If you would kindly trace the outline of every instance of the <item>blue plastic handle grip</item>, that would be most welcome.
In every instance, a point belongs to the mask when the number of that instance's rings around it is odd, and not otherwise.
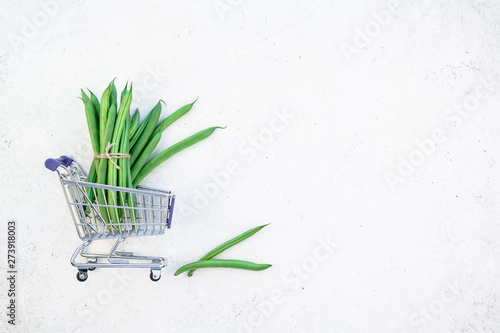
[[[52,158],[47,159],[45,162],[45,167],[50,170],[52,171],[56,171],[57,168],[61,165],[68,167],[73,161],[72,159],[64,155],[59,158],[54,159]]]
[[[175,195],[173,195],[172,198],[171,203],[169,207],[169,212],[170,212],[169,216],[167,220],[167,228],[170,229],[172,218],[173,212],[175,201]]]

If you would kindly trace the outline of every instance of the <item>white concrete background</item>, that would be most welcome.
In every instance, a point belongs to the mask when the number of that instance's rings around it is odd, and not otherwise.
[[[2,253],[6,253],[6,221],[14,218],[18,224],[18,320],[16,328],[6,324],[6,259],[1,254],[0,303],[0,331],[12,332],[395,332],[500,332],[500,226],[498,221],[500,192],[500,112],[498,65],[500,34],[500,4],[495,1],[323,1],[254,1],[234,0],[165,2],[159,1],[45,1],[3,2],[0,6],[0,136],[0,212]],[[160,144],[161,148],[212,124],[229,127],[171,160],[144,180],[144,184],[174,191],[179,201],[172,228],[164,236],[127,240],[122,249],[168,257],[169,264],[158,283],[150,282],[147,270],[95,270],[84,284],[77,281],[68,259],[79,243],[56,176],[43,167],[44,158],[68,154],[88,169],[92,156],[82,103],[76,97],[84,86],[100,94],[114,76],[120,89],[129,78],[137,89],[134,104],[144,114],[161,98],[167,102],[166,114],[200,96],[193,110],[169,129]],[[271,221],[273,225],[221,256],[274,264],[265,272],[213,269],[200,271],[192,278],[172,276],[177,267],[196,259],[220,243],[252,227]],[[232,162],[240,167],[226,184],[214,185],[213,175],[222,173]],[[274,129],[269,128],[277,113],[292,115]]]

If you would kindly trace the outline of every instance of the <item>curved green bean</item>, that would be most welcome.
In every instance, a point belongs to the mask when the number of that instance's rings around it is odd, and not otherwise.
[[[199,261],[211,259],[229,248],[237,244],[253,235],[271,223],[267,223],[269,224],[262,225],[251,229],[226,242],[217,247],[202,257]],[[188,276],[192,276],[195,270],[193,269],[188,272]]]
[[[217,128],[226,128],[224,127],[215,126],[198,132],[193,135],[178,142],[164,150],[156,155],[145,164],[134,179],[133,182],[134,189],[144,177],[145,177],[152,171],[161,164],[176,154],[189,147],[209,137]]]
[[[158,133],[162,132],[173,123],[181,117],[191,110],[191,109],[198,99],[198,97],[196,100],[189,104],[183,106],[176,111],[171,114],[163,120],[157,125],[152,134],[151,137],[153,137]]]
[[[153,132],[149,138],[147,144],[138,155],[132,154],[131,158],[132,170],[132,176],[135,178],[143,166],[147,161],[156,147],[159,142],[161,138],[161,133],[174,122],[187,113],[192,107],[197,100],[180,108],[162,121],[155,127]],[[163,100],[159,101],[165,103]]]
[[[273,265],[267,264],[257,264],[252,262],[239,260],[213,259],[209,260],[204,260],[190,263],[181,267],[176,271],[174,275],[176,276],[186,271],[195,269],[204,268],[214,268],[218,267],[229,268],[241,269],[257,271],[265,270]]]

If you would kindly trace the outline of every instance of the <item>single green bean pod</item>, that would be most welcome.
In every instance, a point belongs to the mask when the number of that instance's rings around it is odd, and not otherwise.
[[[99,117],[100,111],[100,105],[99,101],[97,97],[93,92],[89,90],[89,92],[91,96],[91,102],[92,104],[97,117]]]
[[[110,105],[115,105],[116,108],[118,108],[117,97],[117,92],[116,87],[113,80],[110,85],[111,86],[110,99]]]
[[[118,132],[114,132],[113,135],[113,140],[119,140],[122,131],[123,131],[127,116],[130,117],[130,107],[132,100],[132,82],[130,85],[130,89],[123,94],[122,95],[120,106],[118,113],[117,122],[116,120]]]
[[[99,125],[100,129],[99,133],[100,137],[100,154],[103,154],[107,145],[105,138],[107,121],[107,117],[109,112],[110,103],[111,89],[111,82],[103,93],[101,99],[100,110],[99,114],[100,116]]]
[[[115,120],[117,115],[116,110],[116,106],[112,105],[109,109],[104,135],[104,140],[106,143],[111,143],[115,124]],[[101,159],[102,163],[99,164],[97,175],[98,183],[103,184],[107,184],[107,162],[105,159]],[[101,154],[105,153],[105,147]]]
[[[196,100],[189,104],[183,106],[167,117],[158,124],[152,134],[152,137],[156,135],[158,133],[162,132],[167,128],[173,123],[184,115],[189,111],[191,110],[191,109],[198,99],[198,97]]]
[[[105,138],[106,143],[111,142],[113,133],[114,133],[115,122],[117,115],[116,105],[112,105],[109,109],[106,126],[104,140]]]
[[[124,97],[128,90],[127,91],[128,84],[128,80],[126,84],[126,85],[122,91],[120,98],[120,102],[121,101],[125,98]]]
[[[127,187],[127,178],[129,174],[128,170],[128,164],[129,158],[121,158],[117,160],[120,168],[118,171],[118,186],[123,187]],[[129,150],[129,142],[130,120],[130,114],[126,114],[124,129],[122,133],[122,138],[121,138],[119,151],[124,154],[128,154]],[[118,197],[119,206],[126,206],[127,196],[122,192]],[[123,208],[119,208],[118,213],[121,220],[124,216],[125,212]]]
[[[121,102],[120,107],[118,111],[114,129],[113,132],[112,143],[116,143],[110,150],[111,153],[118,153],[120,146],[120,141],[125,124],[126,116],[130,114],[130,106],[132,98],[132,83],[130,89],[125,95]],[[108,162],[107,184],[113,186],[117,186],[118,179],[117,176],[117,169],[110,159]],[[117,205],[118,203],[117,193],[114,191],[108,191],[108,204]],[[110,211],[111,220],[118,224],[118,217],[119,215],[116,209]]]
[[[176,154],[189,147],[207,138],[217,129],[221,128],[222,129],[226,127],[222,127],[217,126],[215,127],[208,128],[178,142],[164,150],[155,156],[146,163],[142,168],[133,181],[133,186],[135,187],[152,171],[161,164]]]
[[[209,260],[204,260],[195,262],[185,265],[181,267],[176,271],[174,275],[176,276],[186,271],[193,270],[201,268],[230,268],[250,270],[255,271],[259,271],[264,270],[273,266],[269,264],[257,264],[252,262],[239,260],[213,259]]]
[[[116,118],[117,114],[115,105],[111,105],[109,109],[104,135],[104,139],[106,143],[111,142],[113,132]],[[108,184],[108,175],[107,173],[109,161],[105,159],[100,159],[97,168],[97,179],[98,183],[103,184]],[[111,191],[99,190],[97,198],[100,205],[104,205],[108,202],[105,197],[106,193]],[[109,210],[104,207],[100,207],[101,216],[102,216],[106,223],[110,223],[109,218]],[[102,153],[105,154],[105,147]],[[114,168],[113,164],[110,166]]]
[[[120,143],[120,147],[119,152],[125,154],[129,154],[129,142],[130,120],[130,116],[128,113],[126,116],[125,124]],[[118,186],[123,187],[127,187],[127,177],[128,173],[126,169],[127,164],[125,163],[130,159],[126,158],[122,158],[118,160],[118,164],[120,168],[118,171],[119,177],[118,176],[119,183],[118,181]]]

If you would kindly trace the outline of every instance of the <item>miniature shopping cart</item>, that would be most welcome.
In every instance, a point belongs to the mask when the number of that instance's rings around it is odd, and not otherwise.
[[[134,189],[85,182],[86,176],[80,167],[70,158],[65,155],[57,159],[47,159],[44,164],[49,170],[57,172],[79,236],[83,243],[75,251],[71,258],[71,264],[78,269],[77,280],[84,282],[88,276],[88,272],[98,268],[150,268],[150,279],[157,282],[161,276],[161,269],[167,265],[163,257],[155,257],[137,256],[130,252],[119,252],[116,247],[128,237],[160,235],[171,225],[175,196],[168,191],[163,191],[142,187]],[[95,240],[112,239],[117,239],[108,254],[100,254],[84,252],[87,247]],[[83,257],[84,263],[75,262],[78,256]]]

